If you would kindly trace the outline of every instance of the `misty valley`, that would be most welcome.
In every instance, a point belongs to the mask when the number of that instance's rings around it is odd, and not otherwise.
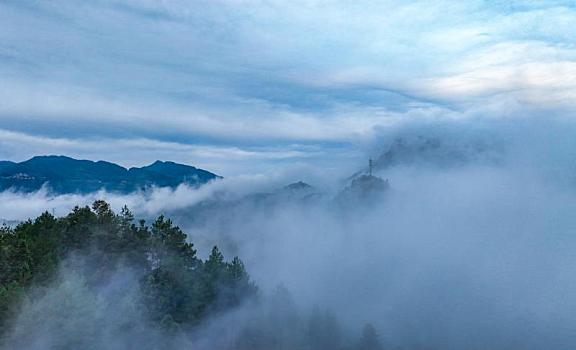
[[[328,309],[315,308],[310,314],[300,315],[288,291],[281,285],[266,299],[251,280],[241,260],[237,256],[227,262],[215,245],[205,260],[198,258],[193,244],[187,241],[187,236],[167,218],[160,216],[149,227],[144,220],[135,221],[133,215],[126,206],[116,215],[105,201],[95,201],[91,207],[76,207],[66,216],[57,218],[48,212],[13,227],[3,226],[0,232],[0,326],[3,346],[9,349],[128,349],[198,348],[195,338],[206,322],[222,322],[221,332],[209,347],[236,349],[339,349],[382,349],[373,324],[367,323],[358,339],[345,339],[336,316]],[[230,316],[242,309],[249,314],[241,318]]]
[[[547,166],[546,151],[518,146],[495,131],[463,136],[440,129],[427,129],[427,135],[409,128],[388,137],[379,155],[347,176],[317,186],[301,181],[289,183],[290,177],[245,179],[212,176],[201,183],[187,172],[206,171],[173,163],[155,162],[164,168],[148,172],[144,186],[127,192],[115,184],[126,180],[95,169],[110,169],[110,164],[57,157],[40,157],[0,172],[6,181],[19,181],[2,192],[4,224],[0,232],[0,317],[4,349],[343,349],[563,349],[573,341],[574,307],[572,231],[576,202],[571,182],[566,182],[561,168]],[[155,176],[179,178],[180,184],[169,188],[153,183]],[[37,178],[48,175],[59,180],[55,189],[49,180],[38,186]],[[57,163],[47,167],[26,165],[39,161]],[[73,182],[75,191],[63,190]],[[90,191],[97,183],[101,187],[97,192]],[[533,168],[535,157],[543,161]]]
[[[349,334],[343,330],[335,312],[325,306],[316,305],[310,310],[299,310],[287,288],[281,283],[264,294],[252,280],[239,256],[227,261],[216,245],[212,247],[207,258],[201,259],[187,235],[167,217],[160,215],[149,224],[143,219],[137,219],[126,205],[117,214],[105,200],[96,200],[89,206],[77,206],[60,218],[46,210],[36,218],[4,225],[0,230],[0,323],[2,346],[8,349],[127,349],[206,348],[239,349],[384,349],[373,323],[358,324],[357,334]],[[65,195],[74,183],[73,190],[85,195],[97,185],[101,191],[109,191],[124,195],[130,192],[118,192],[125,180],[110,175],[110,170],[122,169],[109,163],[81,161],[66,157],[37,157],[19,164],[6,162],[0,177],[10,193],[27,193],[48,189],[50,196]],[[210,211],[237,211],[239,206],[254,205],[259,208],[290,203],[316,203],[326,196],[302,181],[285,186],[275,193],[259,193],[246,196],[238,201],[206,201],[191,209],[192,213],[173,212],[180,222],[202,215],[211,216]],[[356,205],[363,201],[378,201],[387,189],[388,183],[378,177],[360,174],[333,200],[340,205]],[[159,160],[150,167],[164,166],[148,175],[150,187],[138,189],[140,193],[154,190],[162,179],[179,170],[178,176],[195,168]],[[192,187],[187,172],[178,184],[193,191],[198,189],[198,177]],[[214,333],[207,338],[205,327],[215,327]],[[220,178],[213,174],[202,183]]]
[[[576,350],[576,0],[0,0],[0,350]]]

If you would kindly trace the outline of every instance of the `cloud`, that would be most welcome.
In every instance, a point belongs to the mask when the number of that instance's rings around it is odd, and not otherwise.
[[[291,293],[295,303],[307,316],[315,305],[332,309],[341,320],[345,334],[349,334],[366,322],[372,322],[388,347],[424,347],[455,349],[566,349],[574,345],[574,262],[575,161],[571,150],[576,146],[574,121],[559,118],[548,120],[534,117],[517,120],[501,119],[470,119],[447,122],[419,122],[381,130],[374,141],[373,152],[386,150],[391,140],[401,137],[409,139],[428,138],[436,141],[432,152],[423,149],[420,155],[407,154],[408,162],[398,162],[376,174],[389,180],[391,187],[381,202],[348,204],[332,202],[339,188],[322,188],[324,195],[309,201],[264,201],[245,199],[245,195],[275,190],[302,173],[224,179],[195,190],[182,186],[175,190],[160,189],[124,196],[101,192],[85,196],[50,196],[45,191],[24,195],[5,192],[0,195],[0,212],[13,218],[37,215],[40,210],[55,207],[57,214],[63,214],[74,205],[105,198],[115,209],[127,203],[140,218],[165,213],[184,229],[202,257],[216,243],[227,256],[239,255],[265,296],[282,283]],[[40,339],[53,333],[51,324],[37,323],[37,317],[53,314],[59,324],[71,326],[67,336],[84,338],[79,329],[69,324],[68,311],[50,307],[61,302],[62,295],[71,297],[72,307],[82,306],[85,294],[89,299],[87,312],[95,317],[84,318],[83,328],[105,342],[123,344],[124,337],[116,331],[127,320],[109,316],[104,311],[133,300],[107,298],[98,302],[99,288],[87,294],[80,282],[72,278],[57,283],[43,298],[26,305],[16,330]],[[226,348],[244,326],[253,323],[260,310],[249,305],[201,325],[191,340],[201,348]],[[325,173],[310,183],[321,185],[332,180],[337,174]],[[264,322],[265,336],[287,327],[281,321],[278,327]],[[126,287],[125,276],[113,284],[109,287]],[[495,153],[498,161],[486,160],[485,155]],[[103,332],[115,335],[112,339],[98,336]],[[450,157],[455,159],[452,166],[445,166]],[[138,320],[140,315],[120,314]],[[229,330],[226,337],[220,337],[223,328]],[[300,327],[308,322],[302,317]]]
[[[58,138],[131,138],[245,148],[267,145],[308,144],[329,152],[338,144],[353,152],[363,139],[372,137],[374,128],[390,126],[417,118],[469,118],[485,112],[496,115],[570,114],[574,109],[574,29],[570,26],[576,16],[576,10],[566,1],[499,2],[465,1],[412,2],[388,1],[332,2],[320,1],[197,1],[104,0],[91,2],[3,3],[0,21],[0,73],[0,129]],[[262,158],[262,167],[270,162]]]
[[[295,180],[291,177],[296,173],[300,179],[313,178],[317,180],[321,175],[303,167],[297,168],[290,171],[279,171],[275,173],[255,174],[248,176],[237,175],[233,177],[215,180],[198,188],[181,185],[174,189],[168,188],[152,188],[127,194],[121,194],[102,190],[87,194],[66,194],[56,195],[46,186],[35,192],[23,193],[9,190],[0,192],[0,220],[11,222],[24,221],[38,216],[43,212],[48,211],[60,216],[67,214],[76,206],[90,206],[95,200],[106,200],[115,211],[119,212],[123,206],[128,206],[136,215],[147,218],[153,217],[162,213],[173,212],[192,207],[204,201],[234,201],[247,195],[262,192],[274,191]],[[328,179],[320,187],[326,186],[337,179]]]
[[[563,107],[569,110],[573,110],[572,98],[576,92],[576,64],[572,59],[576,57],[576,51],[566,49],[561,47],[531,42],[533,43],[508,43],[491,46],[466,58],[454,68],[455,74],[430,79],[421,83],[421,87],[427,94],[448,100],[466,100],[482,98],[491,98],[496,95],[507,95],[536,108],[549,107]],[[538,60],[529,59],[531,54],[540,56]]]
[[[32,155],[40,155],[48,153],[61,154],[83,159],[112,161],[126,167],[147,165],[156,160],[169,160],[193,165],[225,176],[254,175],[264,172],[266,168],[263,164],[275,163],[278,169],[293,166],[299,162],[317,161],[325,168],[342,168],[338,161],[353,159],[357,156],[345,148],[336,146],[330,152],[335,159],[328,159],[326,149],[312,145],[300,144],[290,144],[275,146],[249,146],[241,147],[220,145],[164,141],[139,137],[131,138],[98,137],[74,138],[40,136],[0,129],[0,158],[15,161],[25,161]]]
[[[444,149],[447,158],[457,152],[471,152],[468,146],[480,140],[496,140],[505,143],[500,162],[484,162],[474,157],[454,168],[431,163],[435,159],[417,160],[410,164],[400,164],[377,174],[390,180],[391,190],[380,204],[349,206],[340,211],[328,202],[279,204],[275,206],[243,206],[194,214],[202,216],[203,220],[188,220],[182,214],[178,220],[190,233],[192,241],[204,248],[220,241],[225,253],[242,255],[253,276],[264,290],[270,290],[282,282],[292,293],[297,303],[309,309],[318,304],[330,307],[339,315],[348,330],[366,321],[373,321],[388,346],[445,348],[450,349],[563,348],[575,342],[570,330],[576,321],[570,310],[576,305],[571,297],[574,291],[573,264],[573,212],[576,207],[574,181],[574,161],[571,156],[574,122],[542,123],[534,119],[517,123],[502,121],[458,122],[431,130],[430,124],[418,124],[396,131],[398,136],[429,136],[453,147]]]

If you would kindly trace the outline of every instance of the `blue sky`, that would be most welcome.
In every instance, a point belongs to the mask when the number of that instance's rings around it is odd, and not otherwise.
[[[156,159],[174,160],[200,166],[228,176],[296,167],[318,166],[328,169],[340,169],[343,164],[355,164],[367,157],[378,141],[379,130],[408,123],[457,121],[474,119],[540,117],[572,118],[576,105],[576,4],[572,1],[426,1],[208,0],[124,0],[64,1],[0,0],[0,159],[22,160],[37,154],[64,154],[80,158],[113,160],[126,166],[146,164]]]

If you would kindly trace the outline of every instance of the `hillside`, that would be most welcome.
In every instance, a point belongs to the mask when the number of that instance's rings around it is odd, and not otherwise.
[[[38,190],[44,185],[48,186],[50,190],[58,194],[71,193],[89,193],[103,189],[113,192],[128,193],[153,186],[174,188],[181,184],[187,184],[191,186],[199,186],[221,177],[208,171],[191,166],[170,162],[157,161],[150,165],[139,168],[135,167],[128,169],[113,163],[102,161],[78,160],[63,156],[37,156],[23,162],[17,163],[5,161],[0,161],[0,191],[11,189],[23,192],[30,192]]]

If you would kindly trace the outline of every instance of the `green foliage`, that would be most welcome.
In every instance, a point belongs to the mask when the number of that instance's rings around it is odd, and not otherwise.
[[[20,299],[23,294],[22,287],[16,282],[11,282],[0,286],[0,329],[5,329],[8,324],[9,320],[13,318],[16,312],[19,305]]]
[[[172,331],[196,325],[210,313],[222,311],[238,305],[245,299],[256,295],[257,289],[250,280],[241,260],[236,257],[229,263],[215,246],[206,262],[198,258],[192,243],[187,242],[187,235],[169,219],[160,215],[149,228],[143,220],[135,224],[133,215],[125,206],[119,214],[114,213],[107,202],[97,200],[92,207],[76,207],[66,217],[56,218],[47,211],[34,220],[29,220],[13,228],[5,226],[0,228],[0,326],[7,325],[27,291],[33,287],[46,286],[55,279],[58,269],[67,258],[82,257],[82,264],[72,265],[86,282],[88,287],[105,280],[121,266],[134,270],[140,278],[141,306],[152,323],[165,330]]]

